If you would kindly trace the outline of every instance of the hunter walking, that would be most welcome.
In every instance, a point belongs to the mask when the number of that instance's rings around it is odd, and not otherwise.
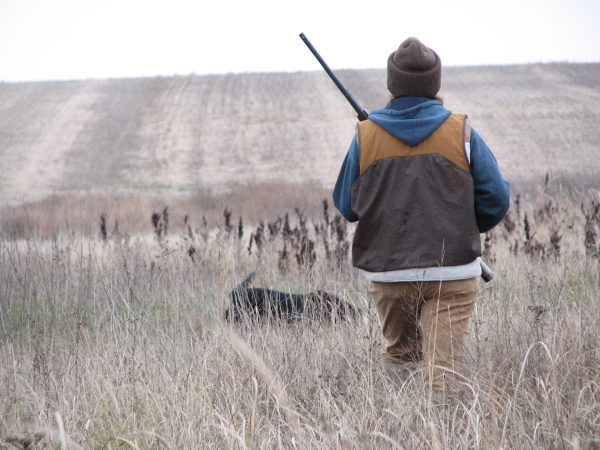
[[[510,188],[500,171],[495,157],[464,114],[456,114],[444,107],[442,98],[438,95],[441,85],[441,61],[437,53],[414,38],[408,38],[389,56],[387,64],[387,86],[392,98],[385,108],[370,112],[367,120],[359,122],[333,192],[334,203],[345,218],[352,222],[358,221],[352,248],[353,264],[364,272],[386,343],[383,359],[385,370],[396,380],[406,380],[415,372],[431,375],[427,378],[436,392],[443,392],[460,384],[461,362],[464,351],[464,335],[474,308],[481,271],[481,234],[501,223],[509,208]]]

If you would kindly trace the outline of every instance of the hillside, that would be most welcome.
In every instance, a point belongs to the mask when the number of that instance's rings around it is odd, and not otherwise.
[[[294,181],[315,180],[331,188],[354,131],[356,119],[354,112],[324,72],[298,72],[76,81],[0,84],[0,202],[5,204],[40,199],[53,193],[82,192],[135,194],[158,193],[172,195],[193,191],[200,187],[223,191],[235,184],[273,180]],[[575,180],[577,186],[600,185],[595,179],[600,167],[595,152],[600,146],[600,64],[562,64],[444,68],[441,92],[450,110],[469,113],[472,123],[493,150],[505,175],[516,187],[538,183],[547,172],[557,179]],[[347,70],[336,72],[366,109],[382,107],[387,99],[384,70]]]

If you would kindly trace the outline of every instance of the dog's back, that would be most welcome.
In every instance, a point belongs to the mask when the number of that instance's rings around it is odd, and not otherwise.
[[[302,317],[306,317],[317,320],[326,320],[330,321],[335,318],[346,319],[356,319],[360,309],[334,295],[323,291],[318,291],[307,294],[294,294],[263,288],[256,288],[251,286],[255,273],[253,272],[239,285],[230,292],[230,306],[225,313],[226,320],[230,322],[240,322],[246,317],[255,319],[266,318],[282,319],[288,322],[292,322]]]
[[[310,314],[330,320],[337,318],[342,320],[357,319],[362,310],[332,294],[321,290],[311,293],[306,296],[306,300],[305,311]]]

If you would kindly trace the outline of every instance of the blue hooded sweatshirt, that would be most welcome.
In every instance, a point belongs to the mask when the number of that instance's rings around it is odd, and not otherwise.
[[[470,173],[473,178],[476,222],[481,233],[488,231],[500,223],[508,211],[510,200],[510,186],[501,173],[494,155],[476,131],[472,128],[470,143],[470,160],[469,165]],[[383,109],[372,111],[367,118],[409,146],[414,146],[426,140],[452,113],[438,101],[419,97],[403,97],[395,99]],[[334,204],[344,217],[351,222],[357,221],[358,217],[351,208],[351,191],[353,183],[357,180],[360,174],[359,151],[356,137],[354,137],[340,171],[333,193]]]

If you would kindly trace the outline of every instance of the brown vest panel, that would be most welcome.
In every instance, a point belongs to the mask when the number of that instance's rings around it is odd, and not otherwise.
[[[370,272],[384,272],[394,270],[425,267],[454,266],[471,263],[481,252],[480,235],[475,221],[473,183],[464,149],[465,134],[470,132],[464,115],[453,114],[430,136],[421,143],[413,147],[408,146],[369,120],[360,123],[358,135],[360,151],[360,176],[352,188],[352,208],[359,218],[352,249],[354,266]]]

